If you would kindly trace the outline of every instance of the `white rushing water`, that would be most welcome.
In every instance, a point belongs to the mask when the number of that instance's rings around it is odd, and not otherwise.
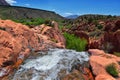
[[[66,74],[68,74],[71,70],[73,66],[73,65],[80,64],[81,64],[89,60],[89,57],[87,52],[77,52],[73,50],[59,49],[50,49],[47,54],[47,55],[42,56],[38,56],[38,57],[34,59],[30,59],[26,60],[24,64],[20,66],[22,67],[15,73],[13,80],[60,80],[60,76],[61,77]],[[40,54],[39,52],[38,54]]]

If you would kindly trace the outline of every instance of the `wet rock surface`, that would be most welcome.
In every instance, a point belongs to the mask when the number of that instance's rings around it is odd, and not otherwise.
[[[72,70],[77,68],[77,67],[73,67],[75,66],[84,64],[85,61],[86,63],[89,59],[88,53],[86,52],[77,52],[73,50],[59,49],[50,49],[47,53],[47,54],[48,55],[41,56],[37,56],[37,58],[32,59],[28,59],[24,62],[23,66],[22,64],[19,70],[18,68],[18,70],[15,74],[12,80],[69,80],[69,75],[67,74],[71,73],[72,76],[78,80],[82,79],[83,76],[83,80],[88,80],[84,78],[82,71],[81,70],[81,73],[79,69],[77,70]],[[40,54],[46,54],[46,53],[37,53]],[[78,76],[79,77],[75,77],[74,74]],[[78,69],[79,68],[81,67],[78,67]],[[93,80],[92,78],[91,80]],[[72,71],[72,74],[71,72]]]

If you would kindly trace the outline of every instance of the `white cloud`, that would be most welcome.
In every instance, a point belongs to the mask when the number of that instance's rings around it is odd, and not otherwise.
[[[64,14],[66,15],[73,15],[73,13],[71,13],[67,12],[67,13]]]
[[[14,0],[4,0],[11,5],[15,4],[13,3],[18,3]]]
[[[56,9],[52,9],[51,11],[56,11]]]
[[[67,12],[60,14],[65,17],[68,16],[75,14],[70,12]]]
[[[30,6],[30,4],[25,4],[25,6]]]

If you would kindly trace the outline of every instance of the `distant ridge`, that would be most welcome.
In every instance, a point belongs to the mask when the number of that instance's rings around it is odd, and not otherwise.
[[[102,19],[106,19],[111,18],[120,17],[115,15],[114,16],[110,15],[106,15],[98,14],[84,14],[86,15],[81,15],[76,19],[87,19],[85,20],[92,19],[98,19],[96,20]]]
[[[54,13],[56,12],[50,11],[39,9],[29,8],[25,7],[13,6],[2,6],[4,5],[0,6],[0,18],[7,19],[24,19],[28,18],[26,19],[33,18],[42,18],[57,19],[65,19],[63,17],[58,14]]]
[[[79,15],[70,15],[64,18],[71,19],[75,19],[79,17]]]
[[[9,4],[4,0],[0,0],[0,5],[10,6],[10,4]]]

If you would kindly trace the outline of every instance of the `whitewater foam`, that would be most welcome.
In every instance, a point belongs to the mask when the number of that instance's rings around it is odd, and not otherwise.
[[[77,52],[73,50],[61,49],[50,49],[47,54],[48,55],[43,56],[39,56],[39,57],[35,59],[27,60],[26,61],[16,73],[14,76],[13,80],[60,80],[60,77],[63,76],[63,73],[60,72],[63,70],[64,70],[66,75],[67,74],[71,71],[71,70],[73,66],[78,64],[82,64],[87,61],[89,60],[89,56],[87,52]]]

